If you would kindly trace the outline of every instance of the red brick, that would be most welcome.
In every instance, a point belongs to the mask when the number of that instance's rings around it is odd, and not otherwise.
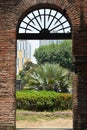
[[[14,130],[15,128],[15,124],[16,120],[15,115],[15,105],[16,107],[15,100],[15,86],[16,66],[16,43],[18,24],[19,24],[21,19],[33,8],[30,7],[35,6],[36,9],[39,5],[44,4],[48,5],[49,4],[54,5],[59,8],[58,9],[62,10],[66,10],[66,15],[67,15],[72,26],[72,33],[73,49],[73,53],[74,61],[76,68],[76,76],[74,77],[73,90],[73,111],[74,115],[73,122],[73,130],[82,130],[85,124],[87,124],[87,95],[86,97],[87,89],[87,39],[87,0],[48,0],[0,0],[0,129],[7,130]]]

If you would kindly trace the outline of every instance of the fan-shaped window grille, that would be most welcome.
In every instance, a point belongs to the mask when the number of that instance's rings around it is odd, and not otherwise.
[[[66,17],[58,11],[53,9],[46,8],[44,9],[38,9],[31,12],[24,18],[20,24],[18,32],[18,38],[21,39],[70,39],[71,37],[71,28],[69,23]]]

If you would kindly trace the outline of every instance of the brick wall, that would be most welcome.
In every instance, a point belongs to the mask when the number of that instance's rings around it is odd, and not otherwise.
[[[73,50],[73,60],[75,64],[76,68],[76,74],[74,78],[73,93],[73,111],[74,115],[73,122],[73,130],[84,130],[84,127],[87,123],[87,95],[86,97],[87,89],[87,42],[87,0],[48,0],[19,0],[0,0],[0,130],[14,130],[16,125],[15,120],[15,105],[16,107],[15,100],[15,87],[16,67],[16,40],[18,25],[27,12],[33,7],[31,6],[38,6],[38,4],[49,4],[57,6],[58,8],[66,11],[66,15],[68,16],[72,26],[72,30]]]
[[[9,7],[12,5],[13,7],[12,2],[10,6],[8,6],[8,3],[1,1],[0,2],[0,130],[10,130],[15,128],[15,96],[15,78],[16,70],[15,68],[16,64],[15,60],[16,56],[16,29],[14,23],[14,17],[12,12],[11,11],[12,7]]]

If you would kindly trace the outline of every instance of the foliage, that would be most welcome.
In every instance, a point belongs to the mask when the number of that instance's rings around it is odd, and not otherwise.
[[[71,74],[68,70],[63,68],[58,64],[43,64],[45,65],[40,65],[33,70],[34,71],[29,71],[28,75],[29,79],[28,83],[31,88],[34,88],[40,90],[40,89],[43,90],[54,90],[58,92],[68,92],[68,89],[70,85],[71,80],[70,77],[71,79]]]
[[[23,86],[24,85],[27,84],[29,79],[28,75],[28,71],[36,65],[30,61],[26,61],[23,67],[23,68],[24,69],[19,72],[19,76],[22,81]]]
[[[51,91],[32,91],[28,90],[30,91],[18,91],[16,94],[17,104],[17,108],[20,109],[28,110],[37,111],[47,111],[62,110],[71,109],[72,107],[72,98],[71,94],[58,93]]]
[[[34,55],[36,59],[38,64],[49,63],[58,63],[65,68],[70,69],[72,72],[74,69],[74,67],[72,63],[72,42],[70,40],[66,40],[68,41],[65,41],[59,44],[51,44],[47,45],[43,46],[45,45],[38,47],[40,48],[36,49]]]
[[[28,70],[35,65],[35,64],[30,61],[26,61],[23,67],[23,70],[26,71]]]

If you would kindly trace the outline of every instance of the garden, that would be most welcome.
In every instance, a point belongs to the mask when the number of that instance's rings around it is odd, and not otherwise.
[[[64,41],[60,44],[52,44],[44,46],[42,46],[35,50],[35,51],[34,55],[37,61],[37,64],[35,64],[30,61],[25,62],[24,66],[23,67],[23,71],[22,69],[17,77],[17,78],[21,80],[22,84],[22,90],[16,92],[17,110],[24,111],[43,112],[55,112],[59,111],[72,110],[72,80],[74,72],[74,67],[72,63],[72,45],[71,41]]]

